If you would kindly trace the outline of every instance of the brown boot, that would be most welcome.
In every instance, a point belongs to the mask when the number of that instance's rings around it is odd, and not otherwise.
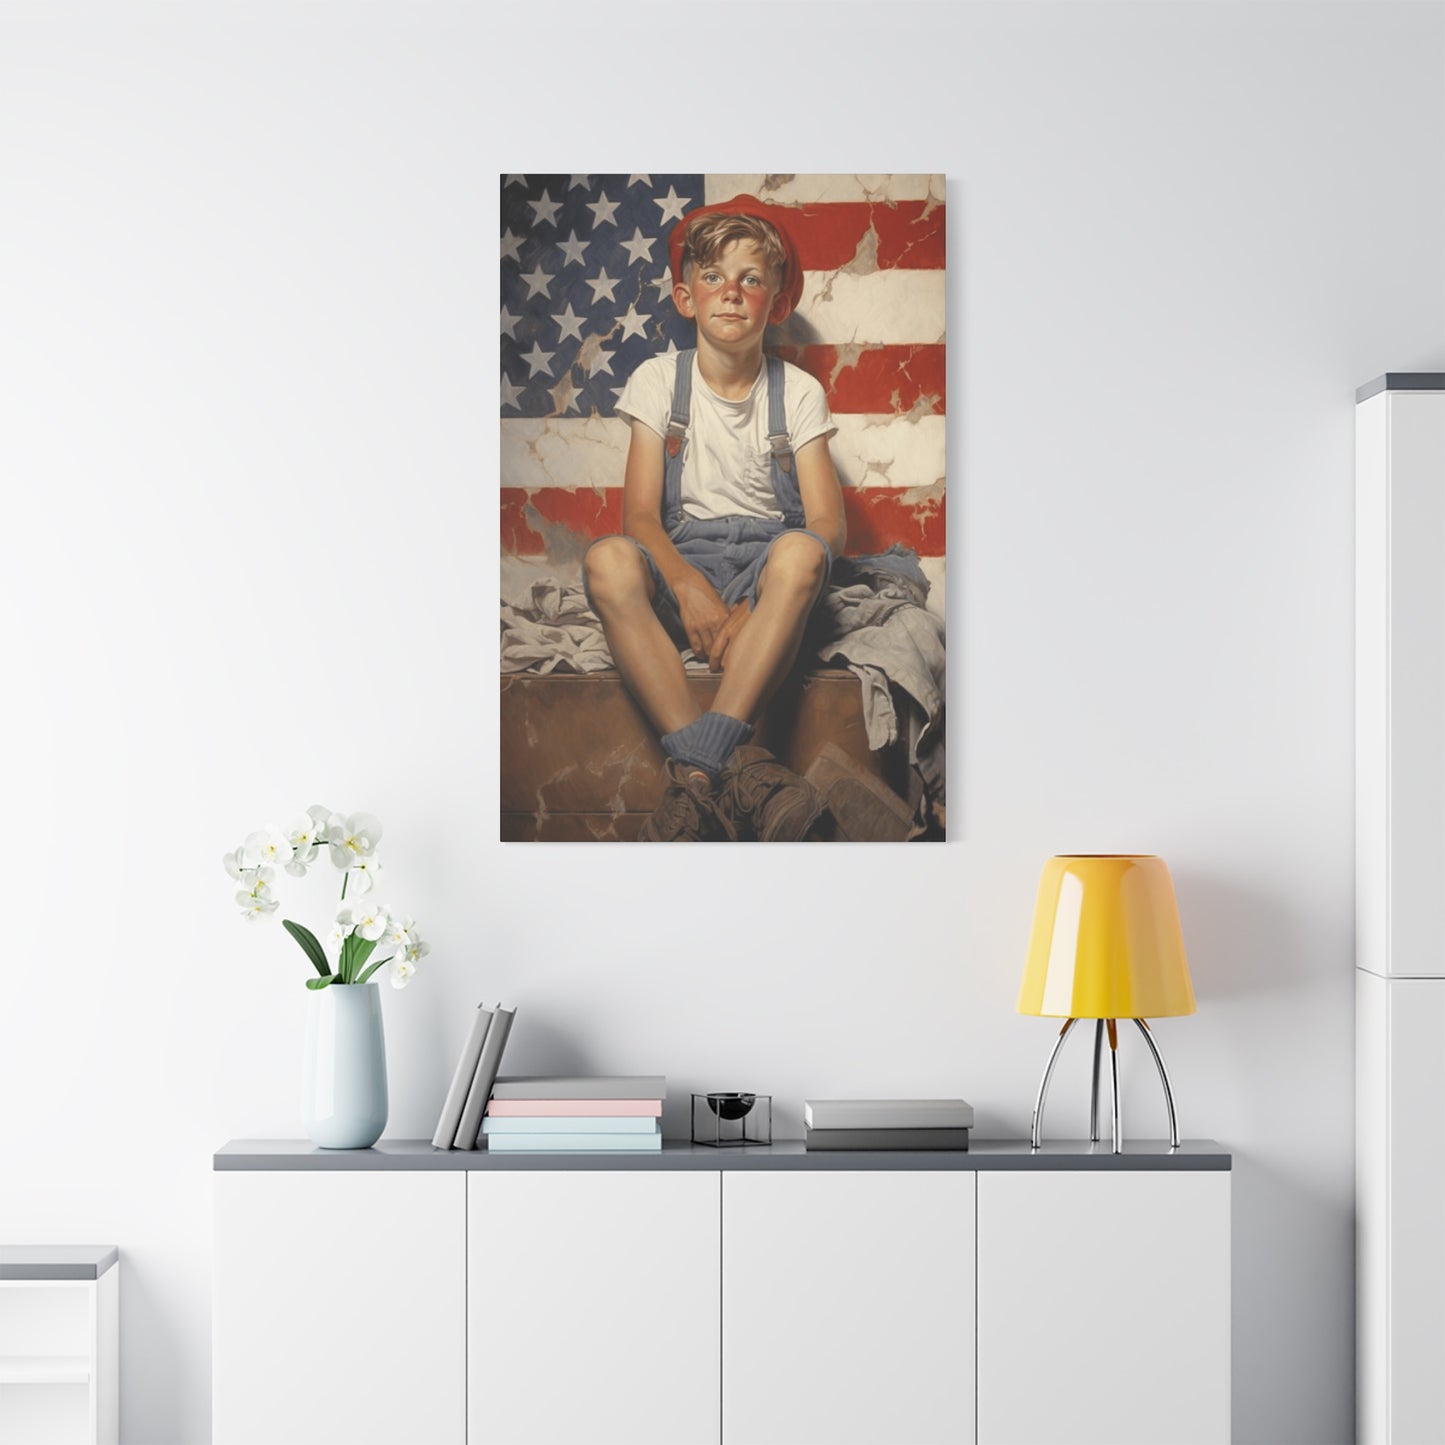
[[[638,836],[640,841],[729,841],[736,835],[730,823],[719,815],[711,781],[701,769],[685,767],[672,758],[666,761],[666,772],[669,782],[659,805],[642,825]]]
[[[905,841],[922,831],[906,802],[880,779],[862,767],[834,743],[823,744],[807,771],[807,779],[822,792],[836,829],[835,841]]]
[[[746,744],[735,749],[719,781],[716,810],[740,838],[752,837],[757,841],[815,841],[824,837],[825,803],[821,793],[800,775],[782,765],[766,748]]]

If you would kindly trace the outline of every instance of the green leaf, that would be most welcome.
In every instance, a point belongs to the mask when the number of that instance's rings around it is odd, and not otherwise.
[[[380,967],[390,962],[395,955],[391,955],[386,958],[373,962],[356,980],[357,984],[365,984]]]
[[[283,926],[303,950],[320,975],[327,977],[332,974],[321,945],[313,933],[304,926],[289,920],[283,920]]]
[[[333,976],[329,975],[318,978],[310,978],[305,981],[307,989],[318,990],[324,988],[336,981]]]

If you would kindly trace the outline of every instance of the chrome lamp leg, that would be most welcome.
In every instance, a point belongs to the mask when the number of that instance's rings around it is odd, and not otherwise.
[[[1118,1071],[1118,1045],[1116,1020],[1110,1018],[1105,1021],[1109,1039],[1112,1094],[1112,1153],[1122,1154],[1122,1134],[1120,1097]]]
[[[1171,1148],[1178,1149],[1180,1145],[1175,1108],[1170,1082],[1164,1062],[1145,1020],[1135,1019],[1150,1050],[1159,1073],[1165,1097],[1169,1122]]]
[[[1031,1146],[1035,1151],[1041,1147],[1041,1125],[1045,1100],[1052,1073],[1064,1042],[1077,1021],[1075,1018],[1068,1018],[1062,1027],[1046,1065],[1039,1088],[1033,1113],[1031,1137]]]
[[[1096,1025],[1093,1049],[1093,1059],[1090,1116],[1090,1142],[1097,1143],[1100,1137],[1098,1120],[1101,1056],[1104,1022],[1096,1019]]]

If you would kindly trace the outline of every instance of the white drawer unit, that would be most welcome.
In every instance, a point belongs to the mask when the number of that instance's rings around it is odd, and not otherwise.
[[[1445,1023],[1445,690],[1445,374],[1391,373],[1359,389],[1356,412],[1356,1260],[1357,1434],[1361,1445],[1408,1445],[1445,1440],[1445,1058],[1439,1043]]]
[[[119,1260],[115,1246],[0,1246],[0,1441],[28,1445],[110,1445],[119,1440],[118,1343]]]
[[[799,1141],[722,1150],[669,1141],[657,1154],[497,1154],[434,1150],[427,1141],[384,1141],[368,1151],[326,1151],[301,1141],[235,1142],[216,1154],[213,1434],[216,1445],[424,1442],[428,1445],[938,1445],[1229,1440],[1230,1156],[1210,1141],[1130,1142],[1118,1156],[1107,1145],[980,1143],[964,1153],[808,1153]],[[1116,1375],[1127,1409],[1102,1388]]]

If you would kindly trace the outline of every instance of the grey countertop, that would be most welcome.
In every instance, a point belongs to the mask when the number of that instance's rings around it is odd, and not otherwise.
[[[0,1246],[0,1280],[95,1280],[118,1262],[118,1249],[114,1246],[58,1246]]]
[[[712,1147],[665,1139],[662,1151],[508,1152],[438,1150],[427,1140],[383,1140],[371,1148],[359,1150],[322,1149],[305,1140],[232,1140],[214,1154],[213,1165],[216,1171],[297,1170],[365,1171],[378,1170],[834,1170],[941,1170],[1230,1171],[1232,1156],[1213,1140],[1186,1140],[1174,1151],[1162,1140],[1127,1141],[1122,1154],[1114,1155],[1108,1142],[1055,1141],[1034,1152],[1027,1141],[974,1140],[967,1151],[806,1151],[802,1140],[779,1140],[769,1146]]]
[[[1358,388],[1356,394],[1357,404],[1383,392],[1420,391],[1445,391],[1445,373],[1386,373]]]

